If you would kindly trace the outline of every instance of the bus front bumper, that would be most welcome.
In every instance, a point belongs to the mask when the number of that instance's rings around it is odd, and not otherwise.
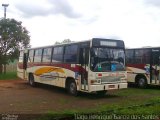
[[[88,91],[92,92],[97,91],[102,91],[107,90],[105,91],[109,90],[113,90],[120,89],[127,88],[128,84],[129,83],[120,83],[116,84],[104,84],[96,85],[92,85],[90,86],[90,90]]]

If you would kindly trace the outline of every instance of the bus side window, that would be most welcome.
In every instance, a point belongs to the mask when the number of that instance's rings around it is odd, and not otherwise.
[[[69,45],[65,47],[64,58],[64,62],[69,63],[77,63],[77,59],[78,45],[76,44],[72,45]]]
[[[59,47],[54,47],[53,53],[51,54],[53,54],[52,57],[52,62],[55,63],[62,63],[63,61],[63,47],[61,46]]]
[[[51,62],[51,58],[52,48],[44,48],[43,53],[42,62]]]
[[[148,49],[144,49],[143,52],[142,59],[142,63],[149,64],[150,62],[150,50]]]
[[[127,50],[126,53],[126,62],[129,63],[133,63],[134,61],[134,50]]]
[[[41,62],[42,54],[42,49],[36,49],[35,51],[34,62]]]
[[[34,50],[29,50],[28,58],[28,62],[33,62]]]

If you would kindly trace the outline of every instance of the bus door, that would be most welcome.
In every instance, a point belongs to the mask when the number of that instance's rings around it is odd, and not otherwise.
[[[23,79],[27,79],[26,73],[27,65],[27,53],[24,53],[23,56]]]
[[[151,64],[152,68],[151,69],[151,83],[153,83],[157,84],[160,79],[160,74],[159,76],[160,68],[160,49],[152,49]]]
[[[88,90],[88,71],[89,67],[88,69],[89,65],[88,66],[89,62],[89,48],[81,48],[80,51],[80,58],[79,58],[81,66],[81,75],[80,73],[81,77],[81,82],[80,86],[79,86],[81,90],[89,91]]]

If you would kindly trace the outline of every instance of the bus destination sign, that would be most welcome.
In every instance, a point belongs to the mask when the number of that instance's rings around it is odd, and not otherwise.
[[[100,41],[100,45],[103,46],[107,46],[116,47],[117,46],[117,42],[113,41]]]

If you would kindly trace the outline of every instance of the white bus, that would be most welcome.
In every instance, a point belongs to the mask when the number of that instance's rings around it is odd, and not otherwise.
[[[140,87],[147,87],[145,86],[149,84],[156,85],[160,85],[160,47],[145,47],[147,48],[142,48],[126,49],[126,63],[128,75],[128,82],[131,82],[135,83]]]
[[[90,92],[96,92],[100,94],[105,94],[107,90],[111,90],[118,89],[127,88],[127,74],[125,68],[125,49],[124,42],[121,40],[102,39],[98,38],[93,38],[93,39],[86,41],[57,45],[34,48],[27,49],[20,52],[19,61],[17,68],[17,73],[20,78],[28,80],[30,85],[33,86],[37,83],[42,83],[56,86],[66,88],[71,95],[77,95],[77,91]]]

